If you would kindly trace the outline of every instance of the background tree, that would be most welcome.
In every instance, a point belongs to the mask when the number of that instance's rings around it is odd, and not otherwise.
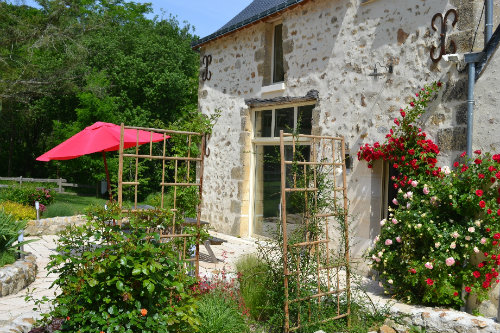
[[[198,55],[189,47],[194,38],[190,25],[181,26],[174,17],[149,19],[144,16],[152,11],[150,4],[139,4],[118,0],[38,0],[41,9],[15,5],[0,0],[0,122],[0,158],[7,163],[0,164],[0,175],[47,177],[63,177],[75,182],[91,183],[105,178],[100,154],[82,157],[71,161],[43,163],[34,161],[36,157],[96,121],[102,121],[139,126],[147,126],[168,124],[180,118],[188,118],[197,107]],[[117,165],[116,156],[109,159],[111,174],[116,174]]]

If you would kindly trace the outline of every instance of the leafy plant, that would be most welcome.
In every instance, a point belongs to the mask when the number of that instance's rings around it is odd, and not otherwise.
[[[81,227],[70,227],[60,235],[57,250],[59,254],[51,256],[51,260],[47,267],[50,272],[57,273],[58,277],[54,283],[63,291],[54,299],[54,308],[46,317],[47,321],[57,318],[66,318],[61,329],[75,332],[103,331],[124,332],[177,332],[182,331],[197,332],[199,325],[195,300],[188,291],[188,287],[195,283],[195,279],[187,275],[178,253],[172,242],[161,242],[158,233],[146,231],[150,221],[132,217],[126,231],[115,223],[123,218],[118,208],[112,205],[107,209],[96,207],[88,212],[88,223]]]
[[[3,264],[9,264],[15,261],[15,254],[19,252],[18,247],[32,242],[36,240],[25,241],[21,242],[17,242],[20,232],[25,228],[27,221],[23,220],[20,221],[15,219],[12,215],[6,213],[2,210],[0,210],[0,262],[3,262]]]
[[[381,221],[381,234],[376,237],[374,247],[369,253],[374,267],[379,273],[386,291],[405,301],[422,304],[459,306],[463,304],[461,292],[478,294],[479,299],[487,299],[489,290],[499,281],[497,267],[500,263],[500,207],[500,154],[493,155],[476,150],[473,156],[466,156],[465,151],[454,164],[454,171],[449,166],[437,167],[439,148],[419,127],[418,120],[441,86],[439,81],[423,88],[413,99],[408,107],[400,110],[401,117],[394,120],[395,125],[387,135],[385,142],[362,146],[357,158],[367,161],[369,167],[377,160],[382,159],[390,162],[400,175],[392,177],[393,187],[398,190],[396,198],[391,198],[393,207],[390,211],[389,218]]]
[[[7,214],[12,215],[14,219],[19,220],[32,220],[36,219],[36,209],[33,207],[24,205],[19,203],[9,201],[5,201],[0,203],[0,210],[3,210]]]

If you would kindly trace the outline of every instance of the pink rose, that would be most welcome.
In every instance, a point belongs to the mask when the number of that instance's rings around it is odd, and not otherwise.
[[[400,237],[398,237],[400,236],[396,237],[396,241],[399,243],[401,243],[401,241],[402,241]]]
[[[414,188],[415,187],[418,185],[418,182],[414,180],[411,182],[411,184]]]
[[[392,201],[394,205],[399,205],[398,201],[395,197]]]
[[[429,194],[430,191],[429,191],[428,187],[424,187],[423,190],[423,192],[425,195]]]
[[[455,264],[455,261],[453,257],[449,257],[451,258],[447,258],[446,261],[445,260],[447,266],[451,266]]]
[[[432,263],[428,262],[426,262],[425,267],[429,269],[433,269],[433,267]]]
[[[397,219],[393,218],[392,221],[393,224],[397,224],[398,223]]]
[[[391,239],[387,239],[385,242],[385,245],[389,246],[393,244],[391,243],[393,243]]]

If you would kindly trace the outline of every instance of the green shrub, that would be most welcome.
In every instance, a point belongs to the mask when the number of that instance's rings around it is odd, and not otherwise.
[[[270,314],[267,310],[271,308],[269,303],[270,299],[268,295],[269,287],[267,283],[272,277],[270,276],[268,266],[255,255],[249,255],[239,259],[236,263],[236,269],[238,273],[238,278],[240,287],[240,291],[245,303],[249,310],[250,315],[256,320],[261,320],[269,318]]]
[[[60,235],[57,251],[59,254],[51,257],[51,261],[47,267],[50,272],[59,274],[54,283],[63,292],[53,300],[54,309],[45,316],[46,320],[57,318],[70,318],[63,323],[62,330],[74,332],[197,332],[199,324],[195,300],[188,292],[188,287],[195,283],[195,279],[187,275],[173,242],[160,243],[158,233],[145,233],[145,222],[132,218],[126,231],[108,222],[122,218],[117,206],[110,206],[106,211],[100,206],[88,212],[88,223],[81,227],[70,227]]]
[[[479,300],[488,299],[488,294],[500,281],[498,266],[500,262],[500,208],[500,154],[493,155],[476,150],[473,156],[467,156],[465,151],[454,164],[454,171],[448,166],[438,167],[439,147],[418,126],[427,106],[437,94],[442,84],[436,82],[421,89],[410,102],[410,106],[400,110],[401,117],[395,118],[393,127],[383,143],[376,142],[372,145],[366,144],[360,148],[358,159],[367,161],[370,168],[377,159],[388,160],[399,174],[392,177],[392,185],[397,191],[394,198],[389,198],[392,202],[388,218],[380,221],[381,229],[369,254],[387,292],[406,302],[429,305],[459,307],[463,305],[462,293],[477,295]]]
[[[62,202],[57,202],[56,200],[56,202],[47,207],[46,211],[44,213],[44,218],[47,218],[63,216],[71,216],[76,215],[80,213],[78,209],[72,205]]]
[[[19,203],[8,201],[0,203],[0,210],[2,210],[6,213],[12,215],[15,220],[31,220],[36,219],[36,210],[34,207],[28,206]]]
[[[29,206],[33,206],[36,200],[40,203],[41,211],[43,211],[44,207],[52,203],[54,198],[54,194],[52,190],[44,188],[37,187],[31,184],[26,184],[24,185],[17,185],[11,186],[2,190],[0,194],[0,198],[4,201],[10,201],[18,203]]]
[[[202,295],[198,301],[198,313],[200,317],[200,332],[205,333],[244,333],[250,331],[246,321],[245,317],[241,312],[237,301],[233,298],[229,296],[226,292],[217,289]]]

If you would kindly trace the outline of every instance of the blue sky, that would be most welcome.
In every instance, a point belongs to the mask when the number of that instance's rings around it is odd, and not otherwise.
[[[195,33],[201,37],[204,37],[214,32],[221,27],[236,15],[243,9],[253,1],[251,0],[136,0],[136,2],[142,3],[149,2],[153,4],[154,15],[162,16],[162,8],[166,13],[166,17],[170,14],[176,15],[180,22],[187,21],[196,28]],[[36,2],[33,0],[11,0],[12,3],[24,3],[33,7]]]

